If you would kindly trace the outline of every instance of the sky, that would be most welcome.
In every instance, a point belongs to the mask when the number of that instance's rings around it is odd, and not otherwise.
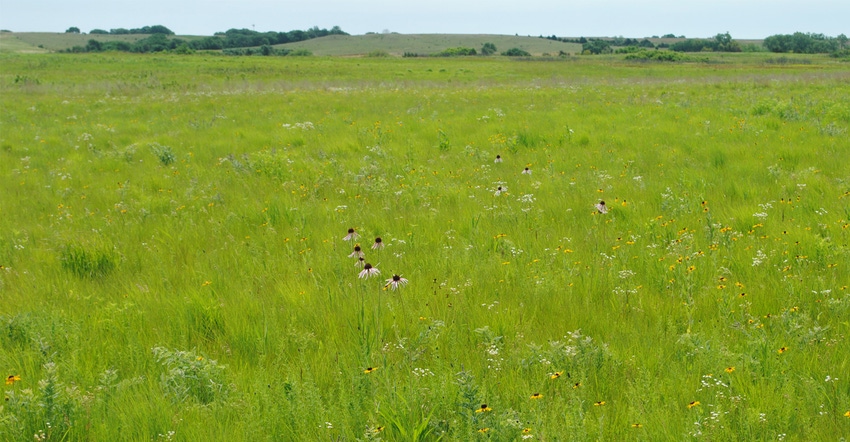
[[[179,35],[210,35],[233,28],[275,31],[305,30],[314,26],[329,29],[336,25],[353,36],[369,32],[487,34],[576,37],[619,36],[638,38],[671,34],[697,38],[728,32],[736,39],[760,39],[770,35],[809,32],[835,36],[841,34],[850,35],[850,0],[723,0],[703,1],[681,0],[421,0],[242,0],[238,1],[204,0],[0,0],[0,29],[22,32],[62,32],[74,26],[86,33],[93,29],[140,28],[144,26],[164,25]]]

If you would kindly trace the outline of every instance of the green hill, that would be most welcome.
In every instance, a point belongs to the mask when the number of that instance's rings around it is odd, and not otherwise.
[[[536,37],[480,34],[393,34],[371,34],[351,36],[334,35],[295,43],[290,43],[278,46],[290,49],[306,49],[317,55],[340,56],[351,56],[364,55],[376,51],[385,51],[391,55],[400,56],[406,52],[421,54],[433,54],[452,47],[464,47],[473,48],[479,51],[484,43],[493,43],[500,52],[516,47],[538,56],[546,53],[556,55],[561,51],[575,54],[581,51],[581,44],[565,43]]]
[[[547,53],[555,55],[562,51],[570,53],[579,53],[582,47],[577,44],[557,42],[536,37],[476,34],[368,34],[353,36],[333,35],[295,43],[291,43],[277,46],[292,49],[306,49],[319,56],[354,56],[365,55],[375,51],[384,51],[392,55],[400,56],[406,52],[421,54],[433,54],[452,47],[469,47],[480,51],[482,45],[488,42],[493,43],[500,52],[515,47],[525,50],[535,55]],[[131,43],[149,36],[142,34],[121,35],[99,34],[52,33],[16,33],[5,32],[0,34],[0,51],[11,52],[40,52],[65,50],[77,46],[84,46],[92,39],[102,42],[119,40]],[[186,40],[205,38],[205,36],[172,36]]]

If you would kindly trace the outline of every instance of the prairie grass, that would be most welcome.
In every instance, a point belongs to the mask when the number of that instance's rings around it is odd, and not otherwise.
[[[525,440],[837,440],[850,432],[849,326],[850,152],[846,134],[850,121],[850,75],[844,65],[811,55],[809,64],[765,63],[763,54],[743,54],[707,64],[634,64],[612,57],[555,62],[464,59],[227,58],[210,55],[176,56],[0,54],[0,303],[0,367],[8,379],[0,419],[0,435],[7,440]],[[364,279],[352,253],[356,243],[380,274]],[[410,281],[395,291],[385,286],[395,273]],[[610,209],[604,215],[594,207],[602,199]],[[345,241],[349,228],[360,237]],[[378,235],[385,247],[371,248]]]

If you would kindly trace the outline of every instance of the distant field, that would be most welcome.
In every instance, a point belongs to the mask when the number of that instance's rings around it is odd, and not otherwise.
[[[150,36],[145,34],[118,35],[59,33],[0,33],[0,52],[20,52],[45,50],[52,51],[57,51],[69,49],[75,46],[85,46],[89,40],[95,40],[100,42],[115,41],[126,41],[131,43]],[[191,40],[206,37],[190,36],[171,36],[178,39]]]
[[[278,46],[294,49],[306,49],[317,55],[346,56],[367,54],[373,51],[385,51],[392,55],[400,56],[407,52],[426,55],[436,53],[448,48],[459,47],[473,48],[479,51],[484,43],[493,43],[500,52],[513,48],[519,48],[538,56],[546,53],[556,55],[561,51],[574,54],[581,52],[581,44],[559,42],[536,37],[474,34],[370,34],[355,36],[342,36],[336,35],[295,43],[291,43]]]

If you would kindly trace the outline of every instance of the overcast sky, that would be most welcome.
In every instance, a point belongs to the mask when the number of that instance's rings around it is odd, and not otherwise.
[[[163,25],[180,35],[209,35],[232,28],[245,28],[260,31],[287,31],[312,27],[329,28],[339,26],[349,34],[390,31],[406,34],[423,33],[502,34],[508,35],[607,36],[644,37],[671,33],[691,37],[710,37],[727,31],[735,38],[763,38],[770,35],[800,31],[836,36],[842,33],[850,36],[850,0],[723,0],[703,1],[681,0],[445,0],[412,1],[398,0],[247,0],[235,1],[211,0],[0,0],[0,28],[20,32],[63,32],[73,25],[85,33],[93,29],[136,28],[152,25]]]

